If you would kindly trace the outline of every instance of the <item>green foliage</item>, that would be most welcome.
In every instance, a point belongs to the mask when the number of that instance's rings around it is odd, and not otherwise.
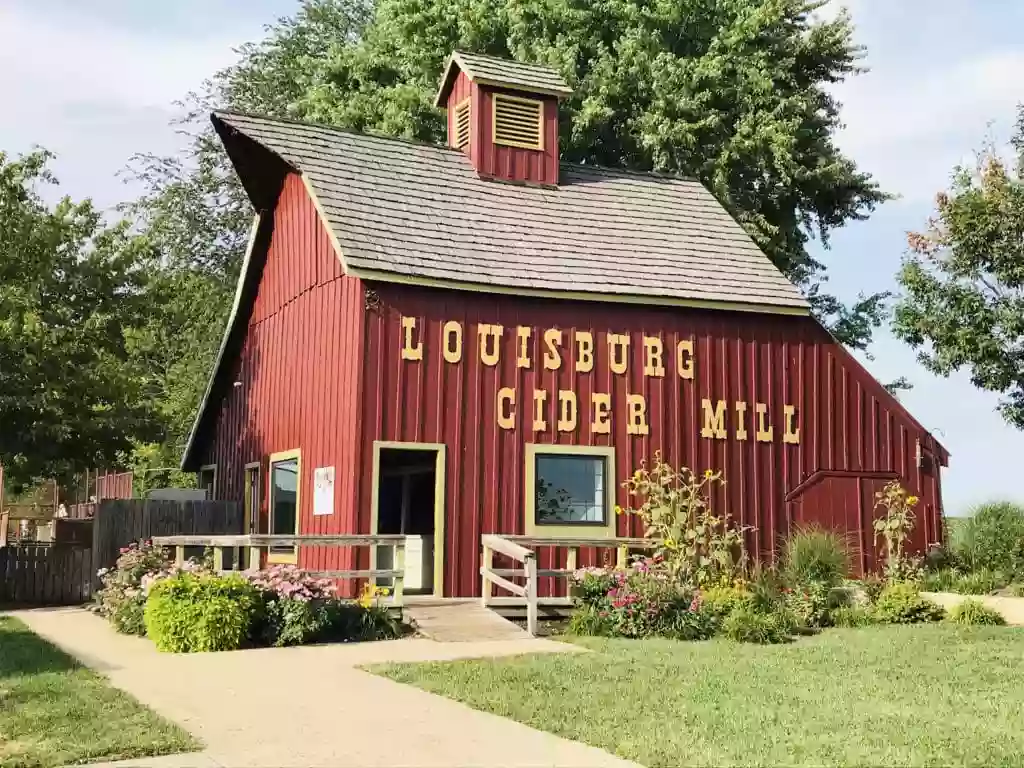
[[[875,603],[873,613],[875,619],[881,623],[906,624],[939,621],[945,617],[945,610],[930,600],[921,596],[915,585],[908,583],[894,583],[884,588]]]
[[[146,598],[146,580],[169,567],[170,561],[164,550],[152,546],[151,542],[141,541],[122,548],[114,567],[110,570],[104,569],[99,571],[101,586],[94,596],[96,611],[109,620],[117,631],[129,634],[146,634],[142,615]]]
[[[918,502],[918,498],[907,493],[898,480],[892,480],[880,491],[875,494],[876,501],[875,509],[881,508],[884,514],[873,521],[876,542],[880,537],[883,543],[884,571],[887,580],[894,582],[919,579],[921,574],[921,565],[906,554],[905,546],[910,537],[916,518],[913,508]]]
[[[121,601],[113,610],[109,618],[112,625],[118,633],[141,636],[146,634],[145,620],[144,615],[147,596],[140,591],[132,596]]]
[[[830,587],[838,586],[847,575],[849,568],[848,547],[842,535],[816,527],[805,527],[797,530],[785,540],[783,551],[783,571],[790,585],[820,584]]]
[[[855,605],[849,605],[847,606],[839,606],[831,611],[830,618],[833,626],[838,627],[854,628],[859,627],[868,626],[876,622],[871,610],[865,606]]]
[[[1020,583],[1010,585],[1009,589],[1011,596],[1016,597],[1024,597],[1024,584],[1018,584]]]
[[[701,607],[703,611],[717,620],[722,621],[737,610],[754,610],[754,596],[750,591],[735,587],[713,587],[701,591]]]
[[[875,574],[870,574],[859,580],[859,585],[868,601],[872,604],[876,603],[878,598],[887,585],[887,581],[883,578]]]
[[[181,572],[156,582],[150,589],[145,610],[145,621],[147,633],[159,650],[171,652],[197,652],[235,650],[244,645],[263,605],[259,590],[239,575],[218,576],[214,574]]]
[[[957,166],[950,191],[936,195],[937,211],[926,232],[909,234],[909,253],[897,277],[905,293],[895,308],[894,333],[919,351],[919,359],[929,370],[944,376],[966,367],[975,386],[1003,395],[999,410],[1008,423],[1024,429],[1024,224],[1024,105],[1019,107],[1017,129],[1012,141],[1017,157],[1008,164],[994,145],[984,146],[975,167]]]
[[[639,506],[625,509],[617,507],[616,512],[636,516],[643,522],[644,537],[654,538],[658,543],[654,556],[660,559],[672,579],[702,587],[732,582],[742,571],[746,558],[743,535],[751,526],[734,527],[728,513],[717,515],[711,511],[710,500],[713,486],[724,484],[721,474],[708,470],[699,476],[683,466],[678,472],[662,461],[660,452],[655,452],[653,467],[648,469],[645,461],[623,485],[629,496],[639,501]]]
[[[977,625],[1000,626],[1006,623],[1004,617],[997,611],[974,599],[968,599],[958,604],[950,611],[948,620],[953,623],[964,625]]]
[[[139,267],[151,256],[151,244],[144,238],[134,236],[124,222],[108,227],[90,201],[76,203],[65,197],[51,208],[38,193],[39,185],[56,182],[46,168],[52,156],[41,149],[14,160],[0,152],[0,419],[0,459],[8,481],[18,488],[43,475],[66,475],[86,467],[114,465],[135,439],[149,437],[156,428],[139,372],[129,355],[130,335],[147,309],[144,299],[145,276]]]
[[[925,591],[983,595],[991,593],[1007,585],[1008,580],[1003,574],[985,569],[966,573],[955,569],[946,569],[938,571],[927,573],[920,584]]]
[[[795,622],[798,627],[813,629],[824,627],[830,624],[830,612],[833,606],[831,599],[831,588],[822,582],[810,582],[786,589],[784,593],[784,606]]]
[[[607,578],[593,569],[584,569],[572,580],[576,585],[589,584],[586,589],[576,591],[577,609],[570,622],[570,631],[576,634],[631,638],[662,637],[684,640],[705,639],[715,632],[715,618],[703,610],[701,596],[674,579],[665,571],[652,568],[649,560],[637,564],[628,571],[621,570],[609,571]],[[602,594],[593,586],[606,579],[612,586]]]
[[[1011,577],[1024,577],[1024,507],[1010,502],[992,502],[977,507],[971,516],[961,521],[953,537],[952,548],[957,558],[968,570],[975,571],[988,570],[1001,572]]]
[[[759,613],[747,608],[742,608],[729,614],[722,623],[722,634],[730,639],[738,642],[762,644],[777,644],[791,641],[791,631],[789,619],[777,613]]]

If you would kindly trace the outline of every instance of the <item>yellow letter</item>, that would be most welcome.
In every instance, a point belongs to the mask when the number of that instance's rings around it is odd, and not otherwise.
[[[460,323],[456,321],[447,321],[443,328],[443,355],[445,360],[450,363],[460,363],[462,356],[462,327]]]
[[[503,332],[503,326],[499,325],[494,325],[482,324],[478,326],[478,332],[480,336],[480,357],[482,362],[488,366],[495,366],[499,362],[500,354],[500,344]],[[492,340],[491,346],[492,348],[489,353],[487,347],[488,347],[487,340],[489,336]]]
[[[726,439],[725,414],[725,401],[718,400],[713,410],[710,399],[702,399],[702,404],[704,420],[704,424],[700,435],[705,438]]]
[[[593,368],[594,363],[593,350],[593,337],[591,333],[587,331],[576,331],[575,336],[577,345],[576,372],[590,372]]]
[[[635,394],[627,394],[627,409],[628,413],[627,434],[647,435],[649,431],[648,425],[646,419],[646,403],[643,395]]]
[[[694,344],[693,340],[688,339],[679,341],[677,345],[677,370],[680,377],[684,379],[694,379]]]
[[[760,442],[771,442],[773,438],[773,426],[767,421],[767,404],[761,403],[756,403],[755,408],[757,419],[756,440]]]
[[[663,362],[663,347],[661,339],[657,337],[649,337],[645,336],[643,340],[645,351],[645,362],[644,375],[650,377],[663,377],[665,373]]]
[[[401,324],[404,332],[401,356],[401,360],[422,360],[423,352],[422,341],[414,344],[414,333],[416,326],[416,318],[403,316],[401,319]]]
[[[504,387],[499,389],[497,396],[497,422],[499,427],[506,430],[515,428],[515,389]]]
[[[611,397],[609,393],[592,393],[592,401],[594,414],[591,429],[592,434],[609,434],[611,430],[610,420],[611,404]]]
[[[559,410],[559,416],[557,426],[558,431],[563,432],[571,432],[575,430],[577,425],[577,398],[575,392],[568,390],[558,390]]]
[[[524,368],[529,369],[531,366],[531,361],[529,355],[529,342],[531,335],[531,327],[517,326],[517,334],[519,345],[519,350],[517,362],[517,368]]]
[[[745,414],[748,404],[744,401],[737,401],[735,404],[736,415],[735,436],[739,440],[747,440],[748,434],[745,425]]]
[[[561,362],[560,352],[558,348],[562,341],[562,332],[558,329],[547,329],[544,334],[544,341],[547,348],[544,355],[544,368],[548,370],[556,370],[560,368]]]
[[[540,389],[535,389],[533,393],[535,415],[532,429],[536,432],[544,432],[547,428],[547,424],[544,415],[547,391]]]
[[[628,365],[628,350],[631,338],[627,335],[608,334],[608,339],[610,354],[610,358],[609,362],[611,371],[616,374],[622,374],[626,372]],[[616,347],[619,351],[616,356]]]
[[[785,421],[784,430],[783,442],[789,444],[800,444],[800,429],[795,425],[796,417],[796,408],[792,405],[784,405],[784,417]]]

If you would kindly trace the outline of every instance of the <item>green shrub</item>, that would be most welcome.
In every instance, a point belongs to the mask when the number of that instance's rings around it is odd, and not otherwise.
[[[116,631],[123,634],[142,636],[146,635],[144,616],[146,597],[141,591],[118,602],[109,616],[109,620]]]
[[[596,636],[601,637],[614,636],[613,628],[608,616],[608,612],[591,603],[583,603],[576,608],[570,618],[567,629],[569,634],[580,636]]]
[[[968,599],[958,604],[950,611],[949,618],[950,622],[963,625],[1005,625],[1005,620],[999,612],[974,599]]]
[[[787,642],[791,639],[790,634],[789,619],[777,613],[759,613],[745,607],[735,610],[726,617],[722,625],[722,634],[737,642],[764,644],[775,644]]]
[[[860,580],[859,584],[868,602],[874,604],[878,599],[880,595],[887,585],[887,583],[885,579],[875,574],[871,574]]]
[[[570,592],[577,604],[598,605],[606,599],[608,593],[618,585],[616,578],[616,571],[610,568],[588,567],[576,570],[570,577]]]
[[[101,586],[94,596],[96,612],[109,620],[116,631],[128,634],[146,634],[141,618],[141,612],[145,603],[145,581],[170,566],[170,561],[164,550],[153,546],[150,541],[139,541],[121,549],[114,568],[98,570]]]
[[[961,578],[961,574],[950,568],[947,568],[925,573],[921,586],[925,591],[934,592],[956,592]]]
[[[787,589],[784,594],[784,605],[792,616],[798,627],[816,629],[830,625],[831,593],[831,587],[819,582],[812,582],[793,588]]]
[[[171,652],[196,652],[234,650],[242,647],[249,638],[251,630],[263,608],[262,592],[239,575],[222,576],[206,573],[194,573],[183,571],[154,583],[150,589],[145,610],[145,623],[147,632],[159,650]]]
[[[985,569],[961,575],[954,583],[952,591],[962,594],[969,594],[980,595],[989,594],[1006,585],[1008,580],[1002,574]]]
[[[978,506],[969,518],[963,520],[953,529],[952,548],[956,557],[970,571],[988,570],[1002,572],[1012,577],[1024,577],[1024,507],[1008,502],[995,502]]]
[[[920,595],[916,586],[909,583],[897,583],[886,587],[881,593],[875,603],[873,613],[876,620],[883,623],[907,624],[938,621],[944,618],[945,612],[940,606]]]
[[[871,610],[864,606],[854,605],[837,607],[832,611],[830,616],[833,626],[851,628],[867,626],[876,622]]]
[[[1013,584],[1009,586],[1009,590],[1012,597],[1024,597],[1024,584],[1017,583],[1019,584]]]
[[[839,585],[847,575],[849,568],[848,547],[843,537],[836,533],[813,526],[798,529],[785,542],[783,552],[783,572],[790,586],[795,586],[813,583],[826,585],[830,587]]]
[[[754,610],[753,595],[750,591],[734,587],[714,587],[700,591],[701,611],[717,620],[722,621],[734,612],[740,609]]]
[[[784,579],[775,569],[771,568],[758,566],[755,570],[748,585],[750,596],[751,606],[756,612],[768,613],[778,610],[784,605],[784,590],[786,586]]]

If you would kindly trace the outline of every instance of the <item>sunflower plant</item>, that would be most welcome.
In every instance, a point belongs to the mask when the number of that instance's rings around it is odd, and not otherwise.
[[[881,537],[884,561],[884,575],[889,582],[910,581],[919,579],[921,574],[920,562],[908,556],[905,550],[905,546],[913,530],[916,520],[914,509],[919,500],[916,496],[908,494],[898,480],[892,480],[875,494],[876,503],[874,508],[883,510],[882,515],[873,521],[876,542]]]
[[[626,508],[616,507],[617,513],[635,516],[643,522],[643,537],[656,539],[655,560],[679,581],[701,587],[732,583],[742,572],[747,559],[743,534],[754,527],[734,525],[728,513],[717,514],[711,510],[711,492],[715,486],[725,486],[722,473],[709,470],[699,474],[685,467],[676,470],[662,460],[658,451],[650,468],[645,461],[623,485],[634,504]]]

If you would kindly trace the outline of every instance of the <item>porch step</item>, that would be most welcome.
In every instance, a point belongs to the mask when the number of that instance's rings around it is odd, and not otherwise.
[[[479,600],[439,599],[411,600],[405,604],[404,613],[422,635],[440,642],[464,642],[525,639],[529,636],[523,629],[480,604]]]

